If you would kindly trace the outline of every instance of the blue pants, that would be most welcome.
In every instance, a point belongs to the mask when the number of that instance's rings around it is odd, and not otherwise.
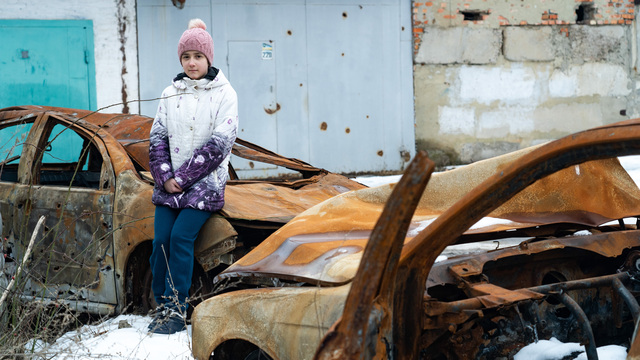
[[[159,305],[163,304],[173,307],[182,312],[186,311],[187,307],[186,301],[191,285],[194,261],[194,243],[201,228],[212,213],[189,208],[185,209],[175,209],[165,206],[156,206],[154,224],[154,236],[152,254],[150,258],[150,264],[153,277],[152,282],[152,288],[155,300]]]

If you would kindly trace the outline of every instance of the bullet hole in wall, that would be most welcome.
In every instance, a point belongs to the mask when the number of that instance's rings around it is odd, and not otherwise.
[[[263,108],[266,113],[270,115],[274,114],[280,110],[281,109],[281,105],[278,103],[276,103],[276,105],[275,109],[269,108]]]
[[[292,35],[292,31],[290,30],[288,30],[287,33],[287,35]]]
[[[347,127],[346,129],[345,127],[345,133],[349,134],[351,130],[349,130],[351,129]]]
[[[409,162],[411,159],[411,155],[408,151],[404,150],[402,151],[400,151],[400,156],[404,162]]]
[[[254,164],[254,163],[250,161],[249,163],[249,167],[252,169],[253,169],[255,165]]]
[[[343,12],[342,15],[342,17],[346,19],[348,17],[347,12]]]
[[[621,116],[625,116],[627,115],[626,113],[626,109],[622,109],[621,111],[620,109],[620,114]]]
[[[384,151],[380,150],[377,152],[377,155],[382,157],[384,153],[382,152]]]
[[[463,20],[468,21],[479,21],[483,20],[483,15],[487,15],[489,13],[485,11],[475,10],[464,10],[459,12],[464,15],[463,16]]]
[[[596,9],[593,4],[580,4],[576,10],[576,24],[589,24],[590,21],[595,19]]]
[[[320,126],[320,128],[322,131],[326,131],[327,129],[327,124],[326,122],[322,122]]]

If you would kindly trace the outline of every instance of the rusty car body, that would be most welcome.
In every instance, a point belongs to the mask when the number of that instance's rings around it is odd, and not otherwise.
[[[588,360],[597,359],[596,346],[611,344],[628,346],[640,311],[636,298],[640,289],[640,233],[637,222],[640,212],[640,190],[616,157],[640,153],[640,119],[584,131],[543,145],[432,175],[434,166],[424,152],[419,152],[398,184],[354,191],[336,196],[301,213],[240,260],[216,277],[215,295],[197,306],[192,316],[194,357],[201,359],[255,358],[256,354],[273,359],[510,359],[522,346],[548,337],[585,344]],[[482,242],[500,243],[515,238],[517,244],[475,254],[458,255],[436,262],[438,256],[455,244]]]
[[[12,277],[27,248],[31,235],[40,216],[46,216],[42,236],[37,237],[20,286],[20,295],[27,300],[61,301],[80,311],[102,314],[120,313],[126,309],[146,310],[153,305],[150,289],[151,274],[148,263],[154,231],[153,227],[154,207],[151,202],[152,180],[149,174],[148,141],[152,118],[136,115],[99,113],[82,110],[35,106],[22,106],[0,109],[0,212],[3,223],[1,248],[7,260],[0,272],[0,283]],[[244,161],[262,162],[288,170],[286,177],[264,180],[240,179],[231,166],[224,208],[209,219],[200,234],[195,246],[197,265],[194,269],[194,290],[204,294],[212,276],[241,256],[300,212],[335,195],[364,186],[339,175],[315,167],[296,159],[283,157],[239,138],[231,151]]]

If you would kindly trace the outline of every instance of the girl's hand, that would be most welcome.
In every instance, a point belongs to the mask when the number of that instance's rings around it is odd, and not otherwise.
[[[166,192],[171,193],[181,193],[183,190],[174,178],[169,178],[164,184],[164,188]]]

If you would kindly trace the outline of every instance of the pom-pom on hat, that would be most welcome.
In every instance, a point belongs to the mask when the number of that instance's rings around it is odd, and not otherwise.
[[[213,63],[214,54],[213,49],[213,41],[211,36],[206,30],[206,24],[200,19],[193,19],[189,21],[188,28],[181,36],[178,46],[178,51],[179,59],[181,59],[182,54],[187,51],[195,50],[203,53],[209,62],[210,67]]]

